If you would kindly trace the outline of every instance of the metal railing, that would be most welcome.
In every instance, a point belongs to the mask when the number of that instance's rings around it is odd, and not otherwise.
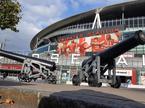
[[[144,16],[142,17],[135,17],[123,19],[110,20],[106,21],[102,21],[101,23],[102,27],[110,27],[115,26],[124,25],[128,28],[136,28],[145,27],[145,18]],[[70,31],[69,30],[73,31],[71,32],[77,32],[80,30],[88,30],[92,29],[93,22],[91,22],[89,23],[79,24],[73,25],[66,27],[54,32],[55,35],[59,35],[57,34],[61,33],[59,34],[64,33],[64,34]],[[95,28],[97,28],[97,25],[95,25]],[[77,30],[78,28],[78,31]]]

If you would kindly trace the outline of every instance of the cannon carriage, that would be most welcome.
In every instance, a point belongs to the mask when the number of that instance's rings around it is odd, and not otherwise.
[[[80,85],[80,83],[84,81],[88,83],[89,86],[97,87],[101,87],[102,85],[102,83],[109,83],[111,87],[115,88],[119,88],[121,84],[121,80],[119,76],[116,76],[116,67],[115,58],[121,55],[131,49],[139,45],[144,45],[145,43],[145,34],[142,32],[144,31],[138,30],[140,31],[136,31],[133,36],[131,36],[128,38],[116,44],[109,48],[97,53],[94,55],[83,61],[82,63],[80,72],[76,75],[73,76],[72,81],[73,85],[78,86],[76,85]],[[108,71],[108,75],[107,76],[103,74],[107,71]]]
[[[56,66],[55,62],[50,61],[37,58],[24,55],[15,53],[8,51],[7,51],[0,49],[0,56],[3,56],[10,59],[15,60],[23,64],[22,67],[20,74],[19,73],[18,78],[20,81],[31,82],[33,79],[34,81],[38,79],[38,78],[47,79],[49,83],[54,83],[52,84],[56,83],[57,79],[56,80],[56,75],[54,73],[55,69],[56,71]]]

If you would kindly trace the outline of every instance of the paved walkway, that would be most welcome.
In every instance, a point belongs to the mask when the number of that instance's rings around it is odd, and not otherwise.
[[[39,108],[44,108],[49,104],[47,103],[52,104],[53,107],[50,108],[60,108],[55,106],[56,105],[66,105],[64,108],[67,108],[67,106],[68,105],[78,105],[70,108],[78,108],[82,106],[84,106],[81,108],[93,108],[91,107],[97,108],[97,107],[101,106],[105,106],[102,108],[109,108],[107,107],[116,108],[145,108],[145,89],[128,88],[124,88],[116,89],[109,87],[100,87],[102,88],[83,86],[61,85],[55,85],[39,83],[22,83],[9,81],[5,81],[1,80],[0,83],[0,91],[3,89],[3,92],[0,92],[1,95],[1,93],[4,94],[8,89],[8,96],[14,95],[12,96],[16,98],[15,99],[19,98],[19,102],[21,99],[26,100],[23,102],[27,103],[27,100],[31,105],[30,98],[32,97],[29,97],[29,99],[25,99],[29,96],[28,93],[36,93],[37,95],[38,100],[37,100],[34,98],[31,99],[32,102],[34,99],[39,102]],[[20,98],[24,92],[25,93],[28,95],[24,96],[26,98]],[[9,91],[12,89],[13,89],[11,92]],[[17,90],[18,92],[18,93],[16,92]],[[96,107],[93,106],[98,106]],[[12,107],[15,108],[17,107]]]

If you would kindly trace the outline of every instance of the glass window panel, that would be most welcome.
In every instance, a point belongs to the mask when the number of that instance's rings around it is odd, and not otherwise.
[[[133,20],[134,22],[134,27],[138,27],[138,18]]]
[[[145,27],[145,17],[143,20],[143,27]]]
[[[139,27],[140,27],[144,26],[142,25],[143,19],[141,17],[139,20]]]
[[[48,46],[47,46],[40,48],[35,52],[40,53],[47,51],[48,51]]]
[[[120,25],[121,24],[120,20],[117,20],[117,25]]]
[[[109,27],[112,26],[112,21],[109,21]]]
[[[129,23],[130,21],[130,27],[133,27],[133,19],[130,19]]]
[[[104,26],[105,28],[104,22],[101,23],[103,28]]]
[[[125,26],[128,27],[129,27],[128,19],[126,19],[125,22]]]
[[[113,26],[116,26],[116,20],[113,20],[112,24],[113,22]]]

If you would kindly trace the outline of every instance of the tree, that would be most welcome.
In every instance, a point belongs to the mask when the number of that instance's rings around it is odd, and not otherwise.
[[[0,0],[0,28],[1,30],[10,29],[13,31],[17,32],[19,31],[16,27],[16,26],[21,18],[20,11],[21,13],[21,6],[17,0]]]

